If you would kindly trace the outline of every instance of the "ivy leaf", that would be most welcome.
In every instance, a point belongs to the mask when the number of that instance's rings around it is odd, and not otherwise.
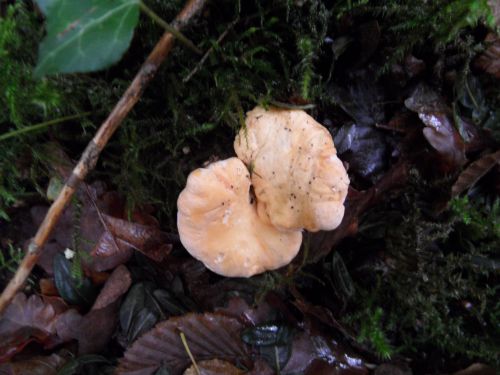
[[[249,359],[248,354],[239,336],[243,327],[238,320],[219,314],[196,314],[192,313],[179,317],[172,318],[161,323],[138,339],[125,353],[119,364],[116,374],[152,374],[163,365],[174,375],[179,374],[190,365],[191,361],[181,340],[180,332],[184,333],[188,347],[197,361],[212,359],[220,359],[236,364],[243,362],[247,363]]]
[[[38,6],[42,13],[43,13],[46,17],[49,12],[49,9],[59,0],[37,0],[36,2]]]
[[[90,72],[105,68],[118,61],[129,46],[139,18],[139,0],[80,0],[76,2],[61,0],[36,0],[40,8],[45,13],[47,20],[47,35],[40,44],[38,61],[34,73],[37,78],[49,74],[61,73]]]
[[[74,305],[84,305],[88,306],[92,304],[97,293],[97,291],[91,280],[85,277],[81,280],[73,277],[71,270],[71,264],[61,252],[55,255],[53,263],[54,279],[57,289],[62,298],[67,302]]]

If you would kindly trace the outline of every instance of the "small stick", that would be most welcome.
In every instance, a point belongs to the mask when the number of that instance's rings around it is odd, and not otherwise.
[[[116,130],[130,111],[140,98],[144,90],[168,55],[173,46],[175,38],[171,32],[165,32],[143,64],[128,88],[87,146],[80,159],[55,201],[53,202],[35,236],[30,242],[27,252],[16,273],[7,286],[0,297],[0,314],[4,311],[17,292],[21,289],[40,256],[43,248],[59,219],[64,209],[77,189],[80,183],[95,166],[100,153]],[[189,22],[201,9],[204,5],[206,0],[188,0],[184,7],[171,25],[179,30]]]
[[[183,83],[186,83],[199,71],[206,60],[213,51],[215,46],[219,45],[227,35],[232,28],[238,23],[239,19],[239,17],[232,21],[229,25],[219,37],[216,41],[215,44],[210,47],[190,73],[183,79]]]

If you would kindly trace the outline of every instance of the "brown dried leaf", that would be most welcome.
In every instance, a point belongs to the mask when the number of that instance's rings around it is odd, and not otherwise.
[[[477,67],[496,77],[496,78],[500,78],[500,37],[499,37],[492,33],[491,33],[486,36],[485,43],[489,45],[485,52],[483,53],[476,59],[475,64]]]
[[[156,227],[139,224],[116,218],[106,215],[102,215],[106,226],[106,230],[109,234],[104,233],[101,240],[92,253],[96,256],[110,256],[125,251],[126,247],[131,247],[143,253],[152,259],[159,262],[170,252],[169,236]]]
[[[129,288],[132,282],[130,273],[125,266],[121,265],[122,266],[117,267],[106,282],[104,286],[93,305],[92,310],[95,310],[104,308],[118,300],[121,296],[125,294]]]
[[[42,344],[46,347],[50,347],[59,343],[60,341],[56,334],[56,330],[55,326],[58,313],[52,305],[43,302],[41,298],[35,294],[28,298],[21,293],[16,295],[10,305],[8,306],[0,320],[0,362],[12,357],[15,354],[19,352],[31,341],[36,341]]]
[[[104,349],[109,341],[116,326],[118,320],[119,298],[127,291],[131,284],[131,275],[125,266],[119,266],[110,276],[97,298],[90,312],[83,316],[79,314],[76,310],[71,310],[62,315],[58,320],[56,326],[58,335],[65,341],[73,339],[78,340],[79,348],[79,354],[85,354],[98,352]]]
[[[138,339],[125,353],[124,357],[120,361],[117,374],[152,374],[162,365],[167,366],[173,375],[179,374],[190,365],[191,361],[181,341],[180,332],[184,333],[190,350],[197,362],[216,358],[230,362],[234,364],[248,362],[249,358],[245,347],[240,338],[240,332],[244,326],[237,320],[223,315],[210,313],[202,314],[191,313],[180,317],[175,317],[161,323]]]
[[[500,149],[499,151],[484,156],[469,165],[466,169],[462,171],[457,180],[454,184],[452,188],[452,196],[456,196],[474,185],[481,178],[487,173],[496,165],[500,163]]]
[[[55,353],[49,356],[36,356],[29,359],[25,360],[2,364],[0,366],[0,374],[5,375],[56,375],[59,369],[70,359],[71,353],[67,351],[63,350],[59,353]]]

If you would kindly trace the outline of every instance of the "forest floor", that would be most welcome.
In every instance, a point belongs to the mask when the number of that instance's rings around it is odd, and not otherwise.
[[[493,374],[500,369],[500,32],[500,7],[496,1],[476,0],[320,1],[212,0],[184,26],[183,33],[196,47],[178,41],[102,152],[97,163],[71,199],[50,236],[30,276],[0,317],[0,374],[378,374]],[[63,0],[11,1],[0,3],[0,215],[0,291],[10,282],[29,244],[88,143],[124,93],[164,31],[151,12],[171,23],[183,6],[183,0],[148,1],[116,61],[81,72],[108,54],[91,34],[81,40],[83,66],[75,67],[72,50],[49,63],[42,60],[53,28],[62,27],[61,38],[88,21],[84,6],[106,7],[104,0],[82,0],[82,19],[57,18],[56,8],[64,14]],[[343,221],[337,230],[303,234],[302,249],[290,265],[248,278],[223,277],[210,271],[183,248],[177,230],[177,199],[192,170],[234,156],[233,139],[245,122],[245,114],[257,106],[304,110],[330,132],[350,180]],[[111,33],[126,24],[133,9]],[[116,0],[127,7],[139,2]]]

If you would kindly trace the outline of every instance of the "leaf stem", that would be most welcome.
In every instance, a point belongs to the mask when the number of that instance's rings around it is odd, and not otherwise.
[[[72,115],[59,118],[28,126],[8,132],[0,135],[0,141],[21,135],[22,134],[27,133],[45,128],[50,126],[59,124],[63,122],[83,117],[87,116],[92,112],[85,112],[80,114]]]
[[[194,45],[194,43],[185,36],[178,30],[169,24],[165,21],[159,16],[150,8],[141,1],[139,1],[139,4],[141,11],[162,27],[167,31],[174,35],[178,40],[189,48],[196,53],[201,55],[202,51]]]
[[[200,371],[194,358],[190,350],[185,336],[183,332],[180,332],[180,337],[183,345],[194,367],[195,371],[197,375],[201,375]]]

